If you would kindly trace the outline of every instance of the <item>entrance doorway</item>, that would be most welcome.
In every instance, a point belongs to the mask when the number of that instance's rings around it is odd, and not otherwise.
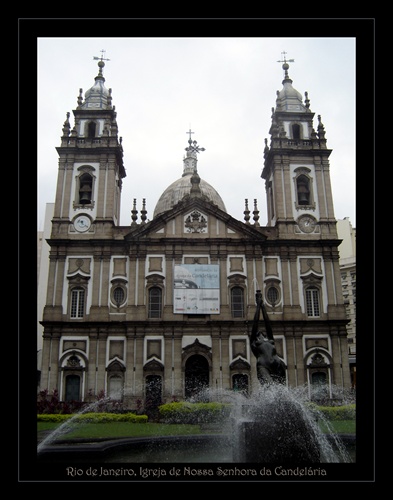
[[[80,397],[80,377],[77,375],[69,375],[66,377],[65,400],[66,401],[79,401]]]
[[[209,397],[204,392],[209,386],[209,364],[206,358],[200,355],[194,355],[187,359],[185,366],[185,398],[187,399],[199,397],[198,399],[206,400]]]
[[[236,392],[243,392],[244,394],[248,394],[248,376],[245,374],[236,374],[232,376],[233,386],[233,390]]]
[[[147,375],[145,381],[145,405],[144,410],[150,421],[158,421],[159,417],[159,413],[158,408],[162,403],[162,380],[161,376],[157,375]]]

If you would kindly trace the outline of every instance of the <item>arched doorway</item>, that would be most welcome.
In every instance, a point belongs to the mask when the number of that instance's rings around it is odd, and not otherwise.
[[[80,399],[80,377],[77,375],[67,375],[66,378],[65,397],[65,401],[79,401]]]
[[[311,378],[312,396],[313,400],[322,401],[329,398],[329,392],[327,382],[327,376],[325,372],[320,371],[316,371],[311,374]]]
[[[148,412],[152,412],[156,411],[157,407],[162,403],[162,380],[161,376],[157,375],[147,375],[146,378],[146,388],[145,392],[146,396],[145,405],[145,410]]]
[[[234,374],[232,378],[233,390],[236,392],[243,392],[244,394],[248,394],[249,383],[248,382],[248,376],[245,374]]]
[[[185,366],[185,398],[188,399],[197,397],[199,395],[203,400],[204,398],[203,391],[209,387],[209,364],[206,358],[200,355],[192,355],[187,360]]]

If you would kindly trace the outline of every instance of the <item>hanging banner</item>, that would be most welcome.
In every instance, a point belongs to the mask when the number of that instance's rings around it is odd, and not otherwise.
[[[220,302],[219,297],[220,293],[219,270],[219,265],[201,265],[195,264],[189,265],[174,265],[174,314],[219,314],[220,310]]]

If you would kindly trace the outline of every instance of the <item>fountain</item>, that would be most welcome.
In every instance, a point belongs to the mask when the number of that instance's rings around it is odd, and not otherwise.
[[[81,415],[87,413],[95,411],[99,408],[101,409],[105,408],[105,405],[111,403],[111,399],[109,397],[105,397],[98,400],[89,404],[83,408],[67,420],[56,429],[50,433],[41,441],[39,443],[37,447],[37,454],[39,455],[42,451],[47,450],[50,445],[58,440],[73,429],[75,425],[78,425],[78,420]]]
[[[251,349],[257,361],[257,376],[262,388],[252,405],[248,407],[244,416],[235,422],[235,434],[238,438],[236,448],[239,461],[252,462],[279,463],[319,463],[321,459],[321,454],[316,427],[312,425],[312,420],[299,401],[295,400],[284,385],[286,368],[284,363],[277,355],[271,324],[263,301],[261,290],[256,290],[256,309],[250,339]],[[258,329],[261,310],[264,318],[265,333]]]
[[[129,438],[72,444],[58,441],[77,421],[77,414],[53,432],[37,446],[39,460],[52,460],[67,461],[71,458],[80,462],[95,460],[102,462],[142,463],[213,462],[288,464],[347,463],[353,461],[342,440],[334,433],[325,417],[313,406],[309,406],[306,387],[288,388],[285,383],[285,364],[277,355],[271,325],[262,298],[261,291],[256,291],[256,309],[249,343],[257,362],[257,373],[260,384],[259,390],[250,397],[241,392],[206,389],[199,392],[199,399],[205,401],[218,401],[230,404],[231,410],[227,420],[220,422],[220,432],[196,435],[138,438]],[[263,315],[265,332],[260,331],[258,327],[261,310]],[[95,402],[83,409],[83,413],[90,411],[101,402]],[[322,432],[319,422],[323,422],[327,433]]]
[[[231,412],[225,420],[220,422],[219,432],[215,433],[214,424],[209,433],[179,436],[165,436],[96,440],[82,439],[80,441],[64,439],[65,435],[77,426],[91,424],[78,422],[77,414],[46,437],[37,447],[38,460],[61,463],[71,462],[88,463],[94,461],[102,463],[273,463],[287,464],[293,462],[299,465],[303,463],[350,463],[352,459],[348,450],[353,446],[353,439],[346,443],[332,431],[324,415],[313,406],[309,406],[307,388],[290,389],[281,384],[262,386],[259,391],[250,398],[244,394],[227,390],[205,390],[200,393],[201,400],[220,401],[231,405]],[[83,413],[93,410],[97,402],[84,409]],[[322,421],[327,432],[323,433],[319,425]]]

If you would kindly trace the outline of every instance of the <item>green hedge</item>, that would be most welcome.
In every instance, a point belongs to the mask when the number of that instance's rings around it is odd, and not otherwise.
[[[141,423],[147,423],[148,419],[148,415],[137,415],[133,413],[126,413],[122,414],[112,413],[108,413],[88,412],[90,413],[72,414],[37,414],[37,422],[45,422],[62,423],[74,417],[74,421],[85,423],[103,423],[118,422]]]
[[[325,418],[330,421],[355,420],[356,416],[356,404],[348,404],[350,405],[334,406],[318,406],[318,410],[322,413]]]
[[[218,402],[202,403],[174,402],[172,403],[164,404],[158,407],[160,417],[162,421],[166,423],[185,424],[192,424],[215,423],[219,422],[228,417],[231,409],[231,404],[217,403]]]
[[[185,424],[191,424],[218,423],[224,420],[229,416],[231,409],[231,404],[213,402],[205,403],[172,402],[158,407],[160,418],[164,423]],[[115,422],[148,423],[148,415],[137,415],[133,413],[108,413],[88,412],[90,413],[72,414],[37,414],[37,422],[51,422],[60,424],[74,417],[74,421],[89,423],[106,423]],[[356,416],[356,405],[354,404],[339,406],[320,406],[309,404],[310,409],[321,413],[329,421],[355,420]]]

